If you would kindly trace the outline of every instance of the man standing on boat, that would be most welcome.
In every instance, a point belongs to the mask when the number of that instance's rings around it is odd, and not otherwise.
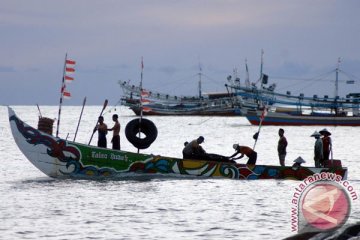
[[[311,137],[315,137],[316,141],[315,142],[314,151],[314,155],[315,167],[321,167],[321,164],[320,164],[323,160],[323,144],[321,139],[320,138],[321,134],[316,131],[311,135]]]
[[[113,131],[113,137],[111,141],[112,143],[112,149],[116,150],[120,150],[120,134],[119,136],[121,126],[118,120],[118,116],[117,114],[113,114],[112,119],[115,123],[113,127],[109,129],[106,129],[109,131]]]
[[[98,125],[95,127],[94,132],[97,130],[98,132],[98,147],[107,148],[107,141],[106,136],[108,131],[107,126],[104,122],[104,120],[103,116],[99,116],[98,121]]]
[[[322,130],[318,132],[323,136],[322,140],[323,146],[323,160],[324,162],[322,163],[323,165],[326,160],[329,160],[330,153],[332,150],[332,142],[330,137],[331,133],[325,128]]]
[[[279,138],[277,149],[278,151],[279,161],[281,166],[285,166],[286,149],[288,142],[287,144],[287,140],[284,135],[284,129],[280,128],[278,132]]]
[[[186,144],[182,152],[183,154],[183,158],[186,159],[203,159],[206,154],[205,150],[199,145],[204,142],[204,138],[205,137],[201,136],[196,139],[191,141],[190,143]]]
[[[252,149],[250,147],[244,146],[239,146],[239,144],[234,144],[233,147],[236,151],[233,155],[229,157],[229,159],[234,160],[243,158],[245,154],[248,158],[249,158],[247,164],[255,165],[256,164],[257,156],[257,152],[256,152]],[[242,155],[238,156],[240,157],[234,158],[233,157],[240,153]]]

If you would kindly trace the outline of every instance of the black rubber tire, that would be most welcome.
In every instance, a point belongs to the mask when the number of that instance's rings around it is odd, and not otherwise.
[[[134,119],[127,124],[125,129],[125,133],[126,137],[130,143],[134,146],[139,149],[145,149],[147,148],[156,140],[158,132],[156,127],[154,123],[151,121],[147,119],[141,119],[141,125],[139,119]],[[139,128],[141,133],[145,135],[145,138],[139,138]]]

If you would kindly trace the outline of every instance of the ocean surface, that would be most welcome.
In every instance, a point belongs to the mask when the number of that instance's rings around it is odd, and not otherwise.
[[[295,234],[291,227],[291,202],[295,189],[300,185],[298,181],[277,181],[273,180],[245,181],[222,179],[185,179],[140,177],[126,178],[114,181],[60,180],[49,178],[33,166],[20,151],[13,140],[9,126],[7,108],[0,105],[0,239],[200,239],[281,239]],[[205,137],[203,145],[205,151],[229,156],[234,152],[232,145],[236,143],[253,147],[254,143],[252,136],[258,130],[258,126],[251,126],[244,117],[158,117],[146,117],[153,121],[158,129],[158,139],[143,153],[151,153],[182,158],[183,143],[194,139],[201,135]],[[326,128],[332,133],[334,158],[342,160],[343,165],[349,168],[348,180],[359,196],[360,192],[360,127],[336,127],[330,126]],[[287,151],[286,164],[291,165],[293,160],[300,156],[306,160],[305,166],[312,166],[314,139],[309,136],[316,130],[322,130],[321,126],[309,127],[284,127],[286,137],[289,143]],[[255,149],[258,153],[257,164],[278,164],[277,149],[278,127],[263,126]],[[123,150],[137,151],[126,139],[124,132],[127,122],[135,118],[134,114],[124,107],[116,107],[108,106],[104,113],[105,123],[111,128],[113,124],[111,119],[112,113],[118,113],[121,126],[121,146]],[[73,139],[82,106],[63,106],[60,127],[60,137]],[[83,143],[88,142],[101,110],[103,106],[86,106],[83,115],[76,141]],[[19,117],[32,126],[37,126],[39,112],[36,106],[12,106]],[[351,202],[351,214],[347,223],[360,222],[360,199]],[[51,118],[57,118],[58,106],[40,106],[42,115]],[[97,144],[96,134],[91,143]]]

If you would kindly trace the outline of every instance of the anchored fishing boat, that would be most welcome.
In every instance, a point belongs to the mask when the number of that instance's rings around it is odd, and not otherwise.
[[[236,94],[244,99],[251,99],[258,104],[258,109],[242,109],[242,113],[248,119],[251,124],[256,125],[262,124],[263,125],[289,125],[293,126],[308,125],[322,125],[345,126],[360,126],[360,93],[350,93],[343,97],[338,97],[338,76],[341,71],[339,68],[339,61],[336,69],[334,70],[336,74],[335,83],[335,96],[332,98],[327,95],[320,97],[316,94],[311,97],[305,97],[302,93],[297,96],[293,95],[288,90],[285,95],[274,91],[274,84],[267,88],[262,85],[267,84],[267,77],[263,80],[260,88],[254,87],[249,87],[235,86]],[[262,110],[267,107],[267,114],[265,117]],[[353,84],[355,80],[348,80],[347,84]]]
[[[263,125],[291,126],[304,126],[308,125],[333,126],[360,126],[360,116],[353,116],[339,115],[322,113],[303,113],[291,112],[269,111],[264,118],[263,110],[254,110],[252,111],[247,111],[245,116],[252,125],[259,125],[260,123]]]
[[[52,136],[50,132],[46,133],[30,126],[21,120],[10,107],[8,108],[9,118],[12,133],[16,143],[22,152],[32,164],[49,177],[58,178],[87,179],[112,179],[128,177],[129,175],[136,176],[145,174],[151,176],[186,177],[201,178],[208,177],[238,179],[244,180],[263,179],[283,179],[302,180],[315,174],[329,173],[338,175],[345,179],[347,176],[347,168],[340,165],[342,164],[332,164],[330,160],[328,167],[320,168],[300,166],[294,167],[289,166],[285,167],[266,165],[251,165],[212,160],[202,160],[184,159],[148,154],[144,154],[118,150],[107,149],[79,143]],[[130,130],[137,127],[133,119],[128,125],[126,132],[133,132]],[[142,126],[142,131],[149,131],[147,135],[153,135],[149,129],[150,125]],[[148,141],[148,139],[130,139],[127,137],[134,146],[137,141]],[[146,144],[142,144],[142,149],[147,147],[152,143],[147,142]],[[142,121],[143,124],[148,124],[147,121]]]
[[[199,91],[199,96],[173,96],[171,95],[143,89],[137,86],[131,85],[125,82],[120,83],[120,85],[123,90],[124,95],[121,98],[121,104],[130,108],[136,115],[141,116],[141,109],[143,115],[175,116],[235,116],[241,114],[240,107],[242,105],[239,98],[232,93],[228,92],[221,92],[204,94]]]

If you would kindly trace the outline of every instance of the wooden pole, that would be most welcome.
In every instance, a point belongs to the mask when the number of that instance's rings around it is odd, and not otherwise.
[[[58,137],[59,131],[60,122],[61,112],[62,105],[63,99],[63,93],[65,85],[65,74],[66,68],[67,52],[65,56],[65,57],[63,73],[61,88],[60,95],[59,109],[58,114],[57,124],[56,137]]]
[[[142,89],[143,75],[143,70],[144,66],[143,61],[143,56],[141,59],[141,73],[140,90],[140,110],[139,127],[139,139],[141,136],[141,123],[143,116],[143,110],[142,97],[143,87]],[[139,147],[137,152],[138,154],[140,150]]]
[[[108,103],[108,100],[106,99],[103,105],[103,108],[99,116],[99,117],[103,115],[102,114]],[[94,131],[93,130],[93,132],[89,141],[88,145],[90,145],[91,142],[94,134],[96,132]],[[94,128],[94,130],[95,130],[96,127],[98,123],[98,119]]]
[[[73,141],[75,142],[75,141],[79,127],[81,120],[84,108],[86,102],[86,98],[85,96],[83,103],[82,108],[79,119],[75,134]]]
[[[263,120],[267,114],[267,107],[265,106],[261,116],[260,119],[260,121],[257,133],[256,132],[254,136],[256,136],[255,141],[253,148],[254,151],[255,149],[255,148],[260,132],[262,125]]]

